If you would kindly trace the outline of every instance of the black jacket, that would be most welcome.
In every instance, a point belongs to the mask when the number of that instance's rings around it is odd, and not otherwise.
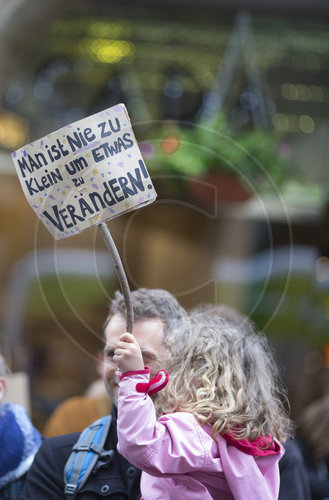
[[[312,500],[310,484],[308,474],[301,451],[296,441],[290,438],[284,443],[285,453],[279,463],[280,475],[280,483],[279,500]]]
[[[311,448],[306,441],[299,439],[299,445],[303,454],[307,472],[308,477],[310,484],[312,495],[312,500],[321,500],[329,498],[329,460],[323,459],[315,460],[313,453]]]
[[[79,433],[74,433],[48,439],[44,441],[27,476],[23,489],[20,496],[20,500],[54,500],[65,499],[64,490],[64,468],[74,445],[79,437]],[[86,483],[74,500],[95,500],[103,498],[119,500],[136,500],[140,498],[139,488],[140,476],[140,471],[130,464],[117,452],[116,407],[112,409],[112,421],[108,437],[105,443],[105,450],[115,450],[111,462],[107,467],[91,473]]]

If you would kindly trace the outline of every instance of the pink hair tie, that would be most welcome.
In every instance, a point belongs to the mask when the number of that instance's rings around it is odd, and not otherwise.
[[[136,384],[136,388],[137,392],[149,394],[147,395],[151,396],[156,393],[163,389],[167,384],[169,379],[169,374],[165,369],[161,369],[148,383],[143,383],[141,382]]]

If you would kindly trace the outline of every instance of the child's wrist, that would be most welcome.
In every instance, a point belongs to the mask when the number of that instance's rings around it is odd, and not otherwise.
[[[137,375],[149,375],[150,373],[150,369],[147,367],[142,368],[144,369],[139,369],[126,371],[121,373],[120,377],[120,381],[125,377],[127,377]]]

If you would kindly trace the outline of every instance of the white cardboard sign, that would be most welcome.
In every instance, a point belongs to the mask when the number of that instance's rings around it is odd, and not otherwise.
[[[156,193],[142,158],[126,108],[122,103],[64,127],[12,153],[12,157],[25,195],[29,203],[55,239],[65,238],[112,218],[150,203],[156,199]]]

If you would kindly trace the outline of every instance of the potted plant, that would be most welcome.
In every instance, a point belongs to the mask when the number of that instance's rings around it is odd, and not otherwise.
[[[274,132],[261,130],[253,128],[236,135],[230,130],[224,117],[220,114],[214,126],[165,123],[160,130],[152,132],[151,139],[141,145],[143,153],[146,146],[154,148],[147,162],[152,174],[156,177],[166,180],[168,184],[175,184],[182,196],[191,196],[196,197],[206,203],[209,198],[215,196],[222,201],[227,202],[245,201],[260,190],[269,189],[282,184],[283,180],[287,178],[291,169],[291,164],[287,157],[287,151],[280,150],[280,140]]]

